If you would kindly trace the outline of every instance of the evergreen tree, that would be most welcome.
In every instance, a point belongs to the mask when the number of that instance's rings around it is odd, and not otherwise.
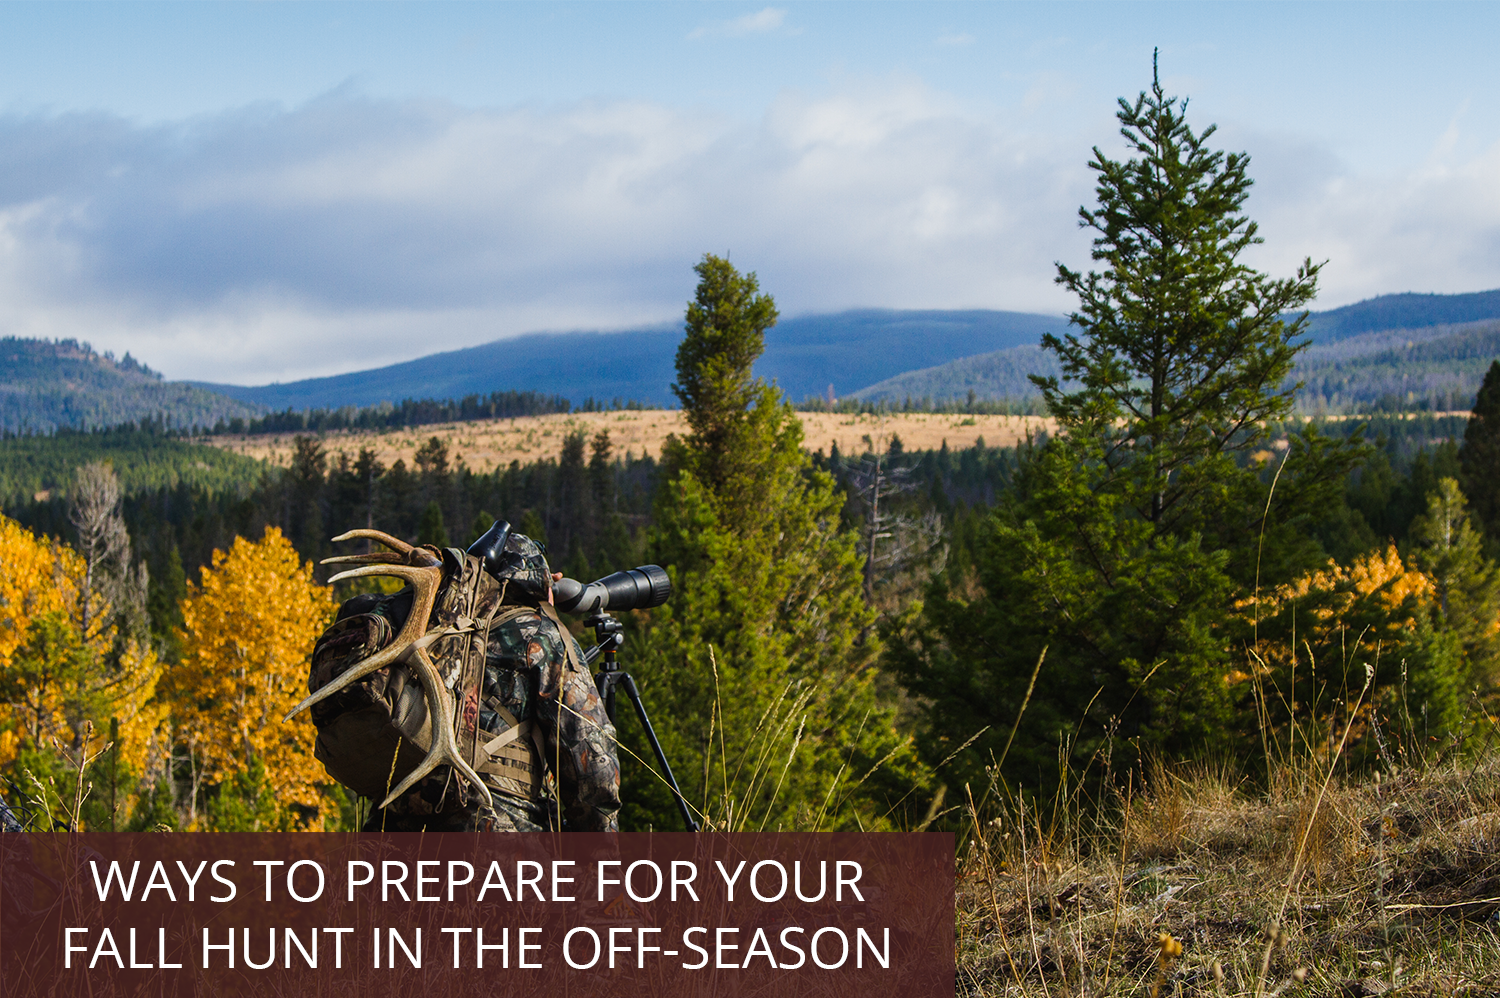
[[[1500,545],[1500,493],[1500,360],[1494,360],[1490,366],[1478,391],[1472,412],[1467,424],[1459,454],[1463,491],[1469,498],[1473,512],[1486,539],[1494,549]]]
[[[741,490],[753,481],[753,469],[770,458],[763,453],[745,462],[735,449],[743,444],[789,452],[788,447],[800,448],[800,422],[779,417],[780,393],[752,376],[752,366],[764,349],[764,332],[779,318],[772,297],[760,294],[755,274],[741,276],[728,260],[708,255],[694,268],[701,279],[686,314],[686,334],[676,356],[677,382],[671,388],[682,404],[692,434],[674,457],[721,500],[744,505]]]
[[[432,500],[426,506],[419,522],[417,539],[419,544],[431,544],[441,548],[449,546],[449,538],[444,521],[442,509],[437,500]]]
[[[1412,521],[1412,561],[1434,584],[1438,617],[1444,629],[1456,635],[1463,653],[1467,686],[1493,687],[1500,678],[1500,588],[1500,569],[1484,553],[1480,535],[1471,525],[1465,496],[1453,478],[1442,478],[1437,491],[1430,497],[1426,513]]]
[[[1014,489],[991,520],[978,560],[979,598],[966,598],[938,582],[921,614],[900,622],[894,657],[910,689],[930,703],[928,752],[939,758],[988,725],[968,757],[966,776],[981,780],[980,765],[1001,755],[1013,724],[1025,713],[1007,764],[1013,776],[1033,785],[1055,769],[1060,744],[1080,762],[1114,738],[1121,755],[1146,750],[1173,758],[1224,740],[1234,705],[1223,678],[1237,643],[1235,604],[1262,585],[1286,580],[1321,557],[1309,527],[1338,494],[1348,469],[1361,455],[1361,442],[1295,434],[1279,470],[1250,457],[1269,446],[1267,425],[1288,415],[1294,390],[1286,384],[1305,319],[1283,320],[1314,297],[1317,267],[1306,261],[1292,278],[1273,280],[1244,264],[1242,254],[1261,239],[1241,210],[1251,188],[1246,155],[1217,152],[1185,120],[1186,103],[1167,96],[1156,78],[1150,91],[1118,105],[1121,131],[1136,157],[1121,163],[1094,149],[1098,206],[1080,209],[1080,224],[1095,231],[1093,258],[1103,269],[1085,274],[1059,264],[1057,281],[1079,297],[1072,333],[1042,340],[1061,362],[1062,378],[1033,378],[1061,432],[1040,445],[1023,449]],[[1044,647],[1047,657],[1033,690],[1029,679]]]
[[[308,552],[310,556],[316,556],[329,548],[329,541],[324,526],[321,496],[325,483],[327,456],[321,440],[314,436],[299,436],[295,438],[294,449],[284,486],[286,490],[286,514],[283,519],[289,537],[299,550]]]
[[[877,697],[873,643],[861,640],[873,619],[861,596],[861,573],[853,536],[839,525],[843,497],[802,449],[801,423],[779,391],[750,374],[776,312],[771,297],[761,294],[754,274],[741,275],[725,260],[708,255],[696,267],[700,280],[677,357],[678,393],[693,433],[664,447],[664,472],[656,501],[649,551],[671,574],[676,593],[665,607],[637,617],[636,642],[625,647],[663,742],[689,801],[720,827],[751,829],[884,828],[910,817],[894,809],[922,778],[905,738],[894,730],[895,712]],[[679,823],[669,794],[655,777],[625,757],[625,826],[670,828]],[[634,720],[621,717],[622,740],[638,757],[650,759]],[[920,792],[906,803],[926,808]]]

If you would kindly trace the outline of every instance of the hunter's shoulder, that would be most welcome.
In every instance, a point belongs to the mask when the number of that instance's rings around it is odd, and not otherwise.
[[[491,656],[523,658],[535,666],[545,660],[561,660],[565,655],[564,643],[570,638],[556,621],[537,609],[529,607],[513,607],[499,614],[490,626],[488,640]]]

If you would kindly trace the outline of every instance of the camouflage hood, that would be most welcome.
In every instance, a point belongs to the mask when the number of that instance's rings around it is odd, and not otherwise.
[[[511,533],[506,542],[495,577],[513,587],[518,587],[527,595],[539,601],[545,601],[551,581],[551,571],[545,556],[545,546],[523,534]]]

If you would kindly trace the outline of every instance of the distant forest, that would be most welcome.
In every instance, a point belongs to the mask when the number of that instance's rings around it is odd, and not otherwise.
[[[409,466],[402,460],[387,468],[369,452],[331,459],[313,434],[301,438],[289,467],[278,469],[207,446],[190,444],[151,425],[97,433],[15,438],[0,442],[0,466],[7,475],[4,514],[34,530],[75,543],[65,489],[36,498],[37,482],[66,482],[69,468],[103,458],[113,462],[125,492],[124,513],[134,555],[149,571],[153,632],[169,645],[186,581],[238,536],[257,537],[268,524],[281,528],[304,558],[316,560],[335,552],[330,536],[369,524],[414,541],[464,547],[497,517],[546,543],[555,568],[577,578],[590,579],[652,558],[647,536],[658,469],[654,459],[618,456],[606,433],[569,436],[560,458],[479,473],[457,464],[442,438],[432,437]],[[1010,488],[1017,461],[1016,449],[979,445],[965,450],[905,451],[898,437],[887,454],[815,454],[814,467],[830,473],[846,491],[845,524],[868,536],[871,495],[880,490],[881,540],[869,582],[876,604],[895,613],[933,570],[961,585],[982,544],[983,521]],[[1319,421],[1320,430],[1333,436],[1359,432],[1376,444],[1367,462],[1349,476],[1342,504],[1329,510],[1314,532],[1328,554],[1343,560],[1392,540],[1399,545],[1442,477],[1458,475],[1457,452],[1466,420],[1460,416],[1417,415]]]
[[[240,493],[255,487],[267,473],[263,463],[219,448],[194,445],[178,437],[162,422],[149,420],[90,433],[61,428],[49,435],[13,435],[0,438],[0,509],[12,510],[46,493],[62,498],[72,485],[75,468],[93,461],[110,462],[128,495],[184,486],[212,495]]]
[[[485,396],[474,394],[455,400],[405,399],[399,405],[385,404],[362,408],[347,406],[334,409],[287,409],[249,420],[238,418],[217,422],[208,432],[213,435],[240,434],[323,432],[347,429],[391,429],[445,423],[565,413],[572,409],[571,401],[560,396],[547,396],[527,391],[497,391]],[[593,411],[601,407],[591,399],[584,410]],[[617,400],[614,408],[626,407]]]
[[[1500,354],[1500,320],[1489,319],[1461,324],[1379,330],[1314,342],[1299,357],[1288,384],[1302,383],[1297,399],[1298,411],[1306,415],[1462,411],[1471,408],[1490,361]],[[855,393],[862,404],[897,407],[988,404],[1014,411],[1040,410],[1039,397],[1028,375],[1057,376],[1062,372],[1055,355],[1036,346],[1021,346],[960,359],[927,369],[906,372]]]

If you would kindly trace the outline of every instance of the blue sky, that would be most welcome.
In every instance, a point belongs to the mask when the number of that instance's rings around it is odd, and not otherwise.
[[[1327,260],[1320,308],[1392,291],[1467,291],[1500,287],[1500,92],[1488,71],[1500,33],[1500,4],[1230,3],[136,4],[0,4],[0,325],[11,335],[75,336],[140,357],[169,376],[252,383],[347,371],[539,329],[617,328],[674,318],[692,289],[691,264],[711,249],[758,273],[788,315],[861,306],[1067,310],[1069,302],[1053,284],[1054,262],[1087,263],[1074,212],[1091,197],[1090,146],[1118,149],[1113,103],[1146,87],[1155,45],[1169,91],[1188,97],[1194,124],[1218,123],[1221,146],[1250,152],[1257,189],[1248,206],[1267,239],[1253,262],[1279,275],[1307,256]]]

